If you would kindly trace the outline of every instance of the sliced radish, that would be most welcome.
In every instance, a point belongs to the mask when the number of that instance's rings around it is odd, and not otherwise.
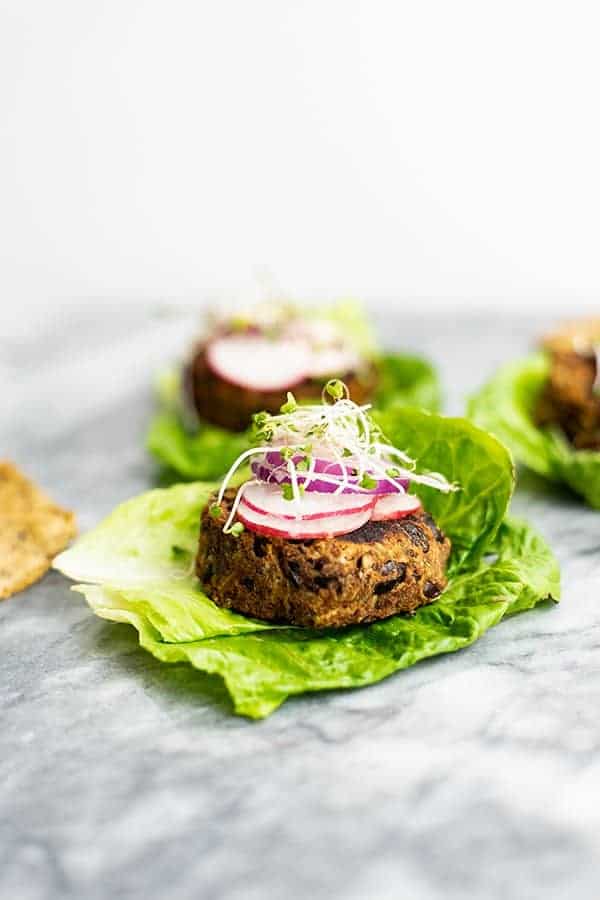
[[[286,330],[286,336],[300,337],[308,341],[313,346],[332,346],[340,343],[343,338],[339,328],[333,321],[326,319],[308,319],[298,318],[291,321]]]
[[[415,512],[421,508],[421,502],[417,496],[406,494],[399,493],[395,494],[389,494],[378,498],[371,516],[372,521],[380,521],[403,518]]]
[[[214,373],[227,382],[249,390],[262,391],[282,391],[293,387],[305,379],[310,372],[311,354],[309,346],[303,341],[285,339],[274,341],[259,335],[244,334],[223,336],[213,340],[207,345],[206,352],[207,363]]]
[[[310,365],[310,372],[313,377],[323,378],[332,375],[341,376],[351,372],[355,372],[360,366],[360,360],[356,353],[346,348],[342,347],[327,346],[313,349]]]
[[[305,522],[327,518],[344,517],[365,512],[369,518],[376,501],[376,496],[372,494],[341,494],[337,495],[316,493],[306,494],[302,497],[297,516],[295,502],[287,500],[282,496],[280,488],[264,484],[250,484],[245,488],[239,505],[259,516],[273,516],[286,521]]]
[[[313,519],[290,519],[258,513],[242,502],[239,507],[237,514],[238,518],[249,530],[266,536],[300,540],[306,539],[329,538],[349,533],[356,530],[366,524],[370,520],[371,508],[369,507],[362,511]]]

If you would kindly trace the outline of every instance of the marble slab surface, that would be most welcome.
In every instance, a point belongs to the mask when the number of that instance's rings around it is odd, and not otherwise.
[[[513,512],[530,518],[552,544],[563,566],[563,604],[528,613],[501,624],[470,649],[423,663],[370,689],[310,696],[288,702],[268,720],[257,724],[232,716],[223,687],[187,666],[163,666],[137,647],[134,630],[97,620],[55,572],[28,591],[0,605],[0,897],[15,900],[137,898],[183,900],[261,900],[265,898],[475,900],[597,900],[600,887],[600,516],[532,476],[522,477]],[[116,503],[153,485],[156,474],[142,442],[152,407],[151,373],[174,358],[194,331],[195,314],[158,305],[91,305],[57,310],[0,336],[0,455],[14,459],[60,502],[76,509],[82,531],[96,524]],[[455,317],[450,304],[446,313],[430,322],[393,307],[377,316],[385,344],[425,352],[440,366],[449,412],[461,412],[466,394],[501,362],[526,350],[542,322],[496,316]]]

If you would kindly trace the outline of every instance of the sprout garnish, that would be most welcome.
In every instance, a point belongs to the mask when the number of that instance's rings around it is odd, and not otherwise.
[[[266,483],[278,486],[284,498],[296,506],[296,515],[300,515],[302,497],[307,490],[319,490],[316,484],[332,486],[328,490],[333,496],[349,491],[358,493],[373,492],[383,481],[399,492],[404,492],[406,479],[445,492],[458,490],[443,475],[433,472],[420,474],[415,471],[415,461],[402,451],[392,446],[369,416],[370,404],[361,406],[351,401],[347,387],[343,382],[335,379],[328,382],[322,391],[322,404],[298,405],[293,395],[289,392],[278,416],[262,412],[254,416],[254,433],[260,444],[241,454],[224,477],[217,500],[209,513],[218,516],[225,491],[232,477],[242,464],[254,457],[264,457],[252,466],[261,470],[256,478],[243,484],[238,491],[223,531],[233,534],[235,516],[245,489],[251,484]],[[267,462],[267,454],[278,456],[282,462],[275,464]],[[323,461],[331,464],[323,469]]]

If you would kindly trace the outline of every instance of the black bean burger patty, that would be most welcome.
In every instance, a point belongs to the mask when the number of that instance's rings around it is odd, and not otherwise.
[[[563,323],[558,328],[544,336],[542,346],[550,356],[550,372],[548,380],[538,400],[535,412],[535,418],[538,425],[556,425],[560,427],[569,441],[578,449],[600,449],[600,398],[595,391],[597,372],[596,348],[600,343],[600,318],[585,318]]]
[[[218,605],[259,619],[315,628],[335,627],[370,622],[400,613],[411,614],[440,595],[447,583],[445,571],[451,544],[429,515],[422,511],[398,520],[369,523],[352,533],[329,539],[295,540],[265,537],[246,530],[237,537],[224,534],[222,530],[236,491],[226,491],[219,518],[213,518],[208,511],[210,503],[203,512],[196,571],[210,598]]]
[[[596,377],[596,361],[594,356],[580,354],[573,351],[553,350],[550,355],[551,365],[549,378],[537,404],[535,416],[538,425],[558,425],[563,431],[569,441],[578,449],[600,449],[600,397],[594,393],[594,385]]]
[[[200,345],[188,366],[184,376],[187,396],[201,419],[232,431],[241,431],[248,427],[255,412],[266,411],[273,414],[279,413],[281,405],[286,401],[286,391],[259,391],[241,388],[224,380],[214,373],[207,363],[205,345]],[[378,381],[376,367],[367,363],[361,372],[339,372],[334,375],[341,378],[347,386],[353,401],[361,405],[371,399],[376,389]],[[293,387],[293,393],[298,401],[318,400],[326,380],[307,379]],[[248,360],[248,365],[252,366],[252,360]]]

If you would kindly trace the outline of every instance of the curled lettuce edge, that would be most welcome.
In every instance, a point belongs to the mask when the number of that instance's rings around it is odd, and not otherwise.
[[[543,538],[526,523],[505,518],[515,478],[509,453],[495,438],[465,420],[446,418],[412,410],[390,410],[380,417],[389,436],[414,454],[419,449],[428,469],[434,467],[462,483],[462,490],[448,498],[422,488],[427,509],[454,541],[447,588],[435,603],[420,608],[413,618],[398,616],[368,625],[322,632],[258,622],[217,606],[202,592],[193,575],[199,516],[215,484],[191,483],[150,491],[122,504],[100,525],[55,559],[54,567],[80,583],[74,586],[101,618],[132,624],[138,632],[140,644],[162,662],[188,662],[197,669],[222,677],[237,713],[259,719],[274,711],[287,697],[307,692],[364,686],[374,683],[421,660],[468,646],[504,618],[560,596],[559,565]],[[477,448],[482,459],[475,463]]]
[[[468,402],[468,415],[476,424],[492,433],[510,449],[517,461],[548,480],[565,485],[583,498],[593,508],[600,509],[600,451],[574,449],[558,429],[542,428],[535,423],[534,414],[535,403],[549,374],[549,360],[544,353],[535,353],[526,358],[504,365]]]

